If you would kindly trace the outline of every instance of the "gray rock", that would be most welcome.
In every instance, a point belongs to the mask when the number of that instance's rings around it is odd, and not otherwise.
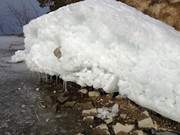
[[[94,116],[85,116],[87,117],[83,117],[83,121],[88,124],[93,124],[94,120]]]
[[[120,114],[120,116],[123,120],[124,119],[127,117],[127,114]]]
[[[89,91],[88,94],[89,97],[96,97],[100,96],[100,93],[97,91]]]
[[[72,107],[77,103],[74,101],[68,101],[63,105],[66,107]]]
[[[22,103],[21,108],[25,108],[27,106],[23,104]]]
[[[37,88],[34,90],[38,91],[41,89]]]
[[[96,116],[97,112],[97,109],[95,108],[94,108],[87,110],[83,110],[82,112],[82,116]]]
[[[155,128],[155,127],[151,118],[149,117],[150,118],[146,118],[142,120],[138,121],[138,127],[141,128]]]
[[[150,117],[149,112],[147,111],[145,111],[142,113],[148,117]]]
[[[113,118],[111,117],[112,118],[108,118],[104,120],[106,124],[109,124],[113,122]]]
[[[108,128],[106,124],[102,124],[98,126],[97,127],[97,128],[104,129],[104,130],[108,130]]]
[[[115,98],[118,100],[121,100],[123,97],[121,95],[117,95]]]
[[[109,129],[108,128],[106,124],[100,124],[102,125],[98,125],[95,129],[94,127],[93,133],[97,135],[110,135]]]
[[[78,109],[78,110],[85,109],[90,109],[95,107],[93,106],[92,102],[88,101],[90,102],[80,103],[76,103],[74,107]]]
[[[60,48],[59,47],[55,49],[53,53],[54,53],[54,54],[58,59],[61,58],[62,54]]]
[[[132,131],[133,130],[135,126],[133,125],[124,125],[120,123],[116,123],[116,125],[113,125],[113,130],[116,135],[122,132],[124,133],[128,133]]]
[[[145,133],[141,130],[137,130],[133,132],[135,135],[148,135]]]

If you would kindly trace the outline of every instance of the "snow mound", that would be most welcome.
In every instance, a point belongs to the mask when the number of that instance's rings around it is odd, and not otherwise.
[[[84,86],[92,86],[96,88],[102,88],[107,92],[119,91],[121,95],[124,95],[139,104],[155,111],[167,117],[180,122],[180,38],[180,33],[175,30],[171,27],[140,12],[120,2],[117,2],[113,0],[87,0],[85,1],[66,6],[32,21],[24,27],[25,39],[25,49],[23,54],[25,54],[25,62],[30,70],[53,75],[60,75],[65,81],[72,81]]]

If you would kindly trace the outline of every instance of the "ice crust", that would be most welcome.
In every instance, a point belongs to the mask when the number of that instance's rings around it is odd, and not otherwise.
[[[95,88],[102,88],[107,92],[119,91],[121,95],[126,96],[138,104],[153,110],[173,120],[180,122],[180,32],[178,32],[171,27],[140,12],[135,9],[124,4],[113,0],[88,0],[63,7],[55,11],[34,20],[24,27],[25,39],[25,49],[23,53],[26,64],[30,70],[53,75],[60,75],[65,81],[72,81],[84,86],[92,86]],[[54,54],[53,51],[60,46],[62,56],[59,60]]]

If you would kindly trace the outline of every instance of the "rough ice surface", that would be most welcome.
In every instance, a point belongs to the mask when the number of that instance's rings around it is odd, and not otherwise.
[[[72,81],[84,86],[92,86],[95,88],[102,88],[107,92],[119,91],[121,95],[124,95],[138,104],[153,110],[169,118],[180,122],[180,33],[175,30],[171,27],[140,12],[135,9],[124,4],[113,0],[87,0],[85,1],[66,6],[32,21],[24,27],[25,41],[24,59],[30,70],[45,73],[52,75],[60,75],[65,81]],[[62,55],[59,59],[53,54],[54,50],[59,47],[60,48]]]

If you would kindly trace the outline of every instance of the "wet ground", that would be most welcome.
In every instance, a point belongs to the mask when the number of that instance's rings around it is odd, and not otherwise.
[[[46,90],[43,90],[45,87],[39,80],[38,74],[30,72],[26,67],[24,63],[9,63],[10,57],[15,51],[17,47],[12,48],[6,47],[0,49],[0,135],[56,135],[54,134],[62,135],[66,134],[67,135],[73,135],[81,131],[82,125],[78,120],[80,116],[77,111],[73,111],[73,113],[71,109],[62,110],[58,112],[43,106],[43,102],[44,102],[42,98],[44,98],[46,94]],[[53,90],[53,86],[51,89]]]

